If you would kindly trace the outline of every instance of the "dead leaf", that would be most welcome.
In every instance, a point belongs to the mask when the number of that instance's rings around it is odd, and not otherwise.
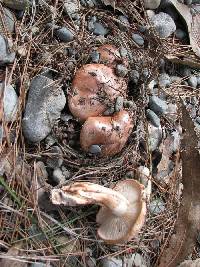
[[[183,136],[181,156],[182,160],[182,182],[184,187],[183,192],[182,201],[179,210],[177,219],[175,225],[174,233],[169,241],[168,245],[162,250],[165,251],[161,255],[159,267],[175,267],[186,258],[186,257],[192,250],[196,242],[197,229],[199,228],[200,224],[200,196],[199,192],[200,184],[200,154],[196,148],[198,139],[194,130],[194,126],[192,120],[184,106],[182,104],[182,125],[185,132]]]

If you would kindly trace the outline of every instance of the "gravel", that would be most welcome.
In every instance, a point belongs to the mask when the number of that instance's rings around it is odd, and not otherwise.
[[[68,15],[70,17],[73,19],[76,19],[79,12],[79,1],[77,0],[67,0],[66,2],[65,0],[64,6],[64,10]]]
[[[55,31],[55,34],[61,41],[66,43],[69,42],[73,41],[74,37],[74,34],[71,32],[73,31],[71,31],[65,27],[63,27]]]
[[[162,138],[162,128],[160,127],[156,127],[154,126],[150,123],[149,122],[148,129],[148,142],[149,150],[153,152],[154,151],[158,148],[161,142]]]
[[[195,76],[191,76],[188,80],[188,85],[196,89],[198,84],[197,77]]]
[[[63,165],[62,151],[58,146],[55,146],[51,147],[48,151],[49,157],[48,155],[47,162],[46,161],[47,165],[47,166],[53,169],[57,169],[57,168],[61,167],[62,163]]]
[[[33,142],[38,142],[44,139],[51,131],[53,125],[55,121],[59,118],[62,111],[66,103],[66,99],[64,93],[61,88],[60,88],[50,79],[41,75],[37,75],[39,76],[34,77],[31,83],[29,90],[27,104],[26,104],[24,117],[22,122],[23,132],[28,141]]]
[[[165,38],[170,36],[170,35],[176,31],[176,25],[174,21],[171,16],[163,12],[160,12],[151,18],[151,21],[156,30],[161,38]]]
[[[149,208],[150,212],[154,215],[158,215],[162,213],[163,211],[164,213],[165,208],[165,204],[162,199],[158,198],[153,200],[152,200],[149,206]]]
[[[7,43],[5,39],[1,34],[0,36],[0,66],[7,65],[5,64],[10,64],[14,62],[16,54],[15,52],[11,52],[11,53],[8,52]]]
[[[122,31],[128,31],[130,25],[127,17],[122,15],[121,15],[117,18],[119,19],[118,26],[119,24],[119,29]]]
[[[102,154],[101,153],[101,147],[100,146],[95,144],[96,145],[91,145],[89,149],[89,153],[93,154],[94,155]]]
[[[128,71],[127,67],[126,67],[122,64],[118,64],[116,67],[116,74],[121,77],[125,77],[128,73]]]
[[[107,257],[109,258],[105,258],[100,261],[100,266],[103,267],[123,267],[123,264],[122,259],[118,259],[113,257]]]
[[[54,182],[58,183],[56,184],[64,183],[66,180],[64,175],[63,174],[62,170],[60,168],[56,168],[55,170],[54,168],[53,175],[52,174]]]
[[[131,81],[135,83],[136,85],[138,83],[140,75],[138,71],[136,70],[131,70],[129,76]]]
[[[160,127],[160,119],[157,115],[157,114],[152,111],[153,110],[147,109],[146,114],[148,119],[149,119],[153,126],[158,127]]]
[[[98,36],[98,35],[102,35],[103,36],[107,34],[108,34],[109,30],[100,23],[99,22],[95,22],[93,23],[94,27],[93,33]]]
[[[133,41],[140,46],[143,46],[144,44],[144,40],[142,36],[138,34],[134,33],[133,32],[132,37]]]
[[[3,89],[4,91],[4,98],[3,102],[4,116],[5,121],[8,122],[14,121],[16,118],[17,113],[18,97],[14,89],[11,85],[6,85],[5,90],[4,88],[5,84],[4,83],[0,83],[0,94],[1,96]]]
[[[98,63],[100,59],[100,54],[96,51],[92,51],[92,53],[90,54],[92,62],[94,63]]]
[[[175,34],[176,38],[181,40],[185,38],[187,36],[186,32],[180,29],[177,29],[175,32]]]
[[[135,106],[134,102],[129,100],[125,100],[123,103],[124,107],[127,108],[133,108]]]
[[[161,73],[163,74],[160,74],[158,80],[159,86],[165,88],[165,87],[169,87],[171,83],[171,79],[169,75],[165,73]]]
[[[166,113],[167,107],[167,106],[166,102],[161,99],[160,98],[156,96],[152,96],[151,98],[150,96],[149,105],[150,109],[154,111],[157,115],[160,115]]]
[[[118,112],[122,110],[123,109],[123,105],[124,99],[122,96],[118,96],[116,99],[115,106],[115,111]]]

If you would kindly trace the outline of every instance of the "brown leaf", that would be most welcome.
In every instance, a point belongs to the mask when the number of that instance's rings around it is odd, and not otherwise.
[[[181,156],[182,160],[182,182],[184,187],[183,192],[182,201],[179,209],[178,216],[175,226],[175,234],[172,235],[170,241],[169,239],[168,247],[164,248],[164,253],[161,255],[159,267],[176,267],[179,263],[185,259],[187,255],[191,252],[194,246],[198,228],[200,223],[200,196],[199,192],[200,184],[200,156],[198,150],[196,149],[197,143],[197,137],[195,132],[193,123],[187,111],[182,104],[182,125],[185,132],[183,136]]]

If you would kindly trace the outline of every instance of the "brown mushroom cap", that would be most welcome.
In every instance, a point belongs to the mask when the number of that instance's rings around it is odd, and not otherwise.
[[[120,152],[124,146],[130,134],[133,127],[132,121],[127,111],[121,111],[110,117],[91,117],[87,119],[87,120],[83,125],[80,135],[80,142],[81,146],[84,151],[88,152],[91,145],[101,145],[101,156],[111,156],[116,154]]]
[[[92,116],[97,116],[102,115],[107,108],[107,103],[113,103],[117,96],[125,96],[127,87],[126,83],[124,79],[116,76],[113,69],[109,67],[102,64],[88,64],[85,65],[77,71],[72,84],[72,91],[68,98],[69,109],[73,115],[81,120],[85,120]]]
[[[118,182],[116,186],[113,189],[120,193],[127,199],[129,203],[128,208],[126,212],[123,216],[117,216],[111,213],[109,209],[103,206],[99,211],[97,215],[96,220],[100,225],[98,232],[99,237],[107,243],[113,244],[125,242],[131,240],[135,236],[136,236],[144,224],[146,212],[146,204],[144,194],[144,186],[135,180],[128,179],[123,181]]]
[[[113,190],[100,185],[87,182],[77,182],[71,185],[64,186],[60,189],[53,189],[51,192],[51,199],[54,204],[72,206],[94,204],[98,204],[102,206],[99,211],[96,220],[100,225],[98,232],[99,237],[107,243],[114,244],[125,242],[133,238],[137,234],[144,224],[146,212],[146,206],[144,190],[144,186],[135,180],[129,179],[118,182]]]

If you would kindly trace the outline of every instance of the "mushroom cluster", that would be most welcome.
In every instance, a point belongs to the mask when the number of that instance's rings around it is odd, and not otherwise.
[[[133,127],[132,121],[127,111],[122,110],[108,116],[104,114],[110,106],[114,106],[115,102],[118,97],[126,97],[127,85],[125,77],[120,77],[115,74],[115,70],[116,64],[121,62],[125,65],[127,65],[127,60],[120,57],[119,51],[115,46],[109,45],[103,45],[97,49],[99,56],[99,63],[89,64],[84,65],[77,71],[73,80],[70,94],[68,96],[68,104],[71,112],[79,121],[84,122],[80,136],[80,143],[83,150],[89,153],[91,145],[98,145],[101,149],[101,156],[112,156],[120,152],[124,146],[130,134]]]
[[[144,186],[135,180],[128,179],[123,181],[118,182],[113,189],[107,188],[97,184],[86,182],[77,182],[71,185],[64,186],[60,189],[53,189],[51,192],[51,200],[54,204],[59,205],[72,206],[94,204],[100,205],[101,207],[96,217],[96,221],[100,226],[98,229],[98,236],[108,244],[119,244],[130,240],[138,234],[144,223],[146,212],[146,203],[145,199]]]

